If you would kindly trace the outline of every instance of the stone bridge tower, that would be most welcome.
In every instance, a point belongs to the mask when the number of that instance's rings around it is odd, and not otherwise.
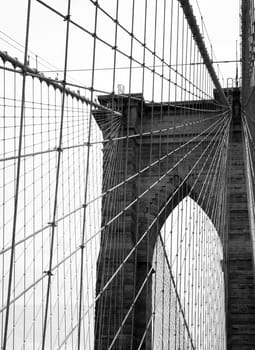
[[[117,333],[118,337],[112,349],[136,349],[146,331],[146,337],[141,349],[151,350],[151,335],[148,323],[152,308],[151,302],[152,290],[152,259],[154,248],[158,234],[167,217],[184,197],[188,195],[197,202],[213,221],[215,217],[211,204],[215,199],[213,176],[207,176],[211,161],[215,155],[214,149],[215,122],[219,108],[214,100],[185,102],[174,104],[153,104],[145,103],[141,95],[135,94],[130,97],[124,96],[101,96],[99,100],[102,106],[111,106],[114,102],[114,107],[122,112],[119,147],[114,159],[120,164],[116,183],[105,179],[103,191],[107,193],[103,200],[101,249],[98,260],[97,286],[98,301],[96,307],[95,350],[107,350]],[[218,231],[224,248],[224,260],[223,267],[225,279],[226,299],[226,322],[228,350],[255,349],[255,296],[253,272],[253,259],[248,207],[245,164],[245,147],[242,126],[240,102],[240,92],[238,88],[226,92],[232,100],[232,120],[226,118],[226,122],[231,123],[228,147],[225,148],[228,173],[218,172],[216,179],[227,194],[226,208],[221,208],[220,213],[227,213],[225,223],[219,227],[218,222],[213,222]],[[93,113],[100,128],[104,120],[111,118],[111,114],[102,110]],[[106,224],[119,213],[120,208],[126,208],[118,223]],[[121,270],[102,294],[102,289],[121,264]],[[113,193],[107,190],[123,180],[124,184]],[[203,157],[203,150],[210,146],[212,150],[209,157]],[[201,189],[210,195],[210,202],[200,196]],[[103,154],[107,154],[107,148],[115,140],[105,143]],[[118,208],[110,206],[117,194]],[[134,135],[143,133],[143,137],[126,138],[127,134]],[[140,172],[148,164],[155,164],[146,171]],[[138,175],[125,182],[133,173]],[[119,327],[125,317],[125,321],[119,333]],[[134,297],[138,292],[139,296],[132,305]],[[162,130],[151,134],[151,130]],[[186,125],[180,129],[177,125]],[[133,202],[133,206],[126,206]],[[195,150],[189,154],[190,149]]]

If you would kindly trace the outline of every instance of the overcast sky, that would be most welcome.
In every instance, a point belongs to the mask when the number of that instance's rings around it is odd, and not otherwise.
[[[204,20],[206,26],[213,46],[214,51],[218,60],[235,60],[236,54],[236,40],[238,40],[238,55],[240,52],[240,23],[239,18],[240,10],[240,0],[216,0],[212,1],[208,0],[191,0],[191,4],[193,4],[194,12],[196,13],[198,21],[201,23],[197,7],[197,1],[198,1]],[[235,64],[220,64],[220,70],[222,71],[224,78],[235,77]]]
[[[239,0],[202,0],[199,4],[208,33],[209,33],[215,54],[218,60],[231,60],[235,59],[236,53],[236,39],[239,43]],[[35,53],[59,68],[63,68],[64,37],[65,23],[60,19],[35,1],[32,1],[31,26],[29,49]],[[9,0],[1,2],[0,21],[0,30],[15,39],[19,44],[24,44],[27,0]],[[76,30],[71,39],[71,51],[76,53],[73,58],[71,53],[69,60],[69,69],[86,68],[91,67],[91,62],[87,61],[86,56],[89,49],[88,44],[83,41],[84,37]],[[92,29],[93,25],[93,10],[94,6],[88,1],[72,0],[72,19],[77,21],[87,27]],[[235,64],[221,64],[220,69],[225,79],[235,76]],[[0,32],[0,49],[6,50],[22,59],[22,54],[17,52],[2,40],[7,38]],[[48,3],[65,13],[67,0],[55,0]],[[197,0],[191,0],[198,23],[201,24],[201,19],[197,4]],[[112,7],[114,13],[115,1],[101,0],[100,5],[106,8]],[[82,77],[80,73],[72,73],[72,76],[84,80],[89,80],[89,76]],[[121,6],[129,6],[133,1],[120,1]],[[123,17],[122,21],[126,21],[128,24],[128,19]],[[104,30],[107,36],[106,26],[104,26]],[[100,62],[102,67],[104,62]],[[210,46],[208,50],[210,53]]]

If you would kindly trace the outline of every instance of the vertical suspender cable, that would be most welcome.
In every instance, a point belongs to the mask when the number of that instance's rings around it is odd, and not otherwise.
[[[77,346],[78,350],[80,350],[81,344],[81,331],[82,313],[83,295],[83,291],[84,285],[83,287],[84,253],[84,247],[86,223],[87,207],[88,188],[88,184],[90,156],[91,129],[92,123],[92,105],[90,105],[90,109],[88,131],[88,140],[87,155],[87,159],[85,179],[84,195],[83,216],[82,229],[81,246],[80,244],[81,252],[81,256],[80,279],[79,303],[78,316],[78,342]],[[94,33],[93,47],[92,58],[92,66],[91,89],[91,93],[90,100],[93,101],[94,89],[95,62],[96,58],[96,47],[97,39],[96,32],[97,34],[98,11],[98,1],[95,2]]]
[[[48,270],[45,272],[48,278],[47,285],[45,308],[44,320],[43,327],[42,346],[42,350],[46,349],[45,348],[46,336],[48,316],[48,311],[49,305],[51,284],[52,272],[51,272],[53,260],[54,241],[56,222],[56,217],[58,205],[57,200],[58,202],[58,193],[60,172],[61,160],[62,149],[63,127],[64,119],[65,97],[65,92],[67,73],[68,46],[69,42],[70,11],[71,1],[72,0],[68,0],[68,4],[67,15],[65,19],[67,23],[66,26],[65,49],[64,66],[64,72],[63,87],[61,107],[61,114],[59,140],[57,151],[58,153],[57,158],[57,162],[56,177],[54,198],[53,211],[53,215],[51,225],[50,251],[49,264]]]
[[[9,275],[7,296],[7,300],[6,305],[7,305],[5,318],[4,333],[4,337],[2,347],[3,350],[6,350],[7,345],[8,331],[9,314],[10,308],[10,301],[12,285],[13,270],[15,249],[15,241],[16,229],[18,210],[19,186],[20,182],[21,160],[22,145],[23,131],[23,127],[25,115],[25,98],[26,78],[27,56],[28,51],[29,33],[30,18],[31,8],[31,0],[28,0],[27,12],[26,33],[25,45],[24,58],[24,65],[22,87],[21,112],[19,134],[18,157],[16,180],[16,184],[14,202],[13,224],[12,231],[12,245],[10,261]]]

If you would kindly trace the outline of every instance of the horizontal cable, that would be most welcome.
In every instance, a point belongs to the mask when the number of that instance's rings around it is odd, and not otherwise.
[[[133,180],[138,176],[142,174],[161,162],[165,159],[169,158],[169,156],[176,152],[180,150],[189,144],[193,142],[212,128],[218,123],[222,123],[222,120],[218,121],[217,121],[204,130],[199,134],[189,140],[185,143],[164,155],[162,157],[148,165],[136,173],[132,175],[118,184],[112,187],[94,199],[93,199],[86,204],[89,205],[100,198],[112,192],[118,188],[132,180]],[[175,167],[180,163],[176,163]],[[204,138],[207,139],[208,135]],[[226,111],[225,113],[221,115],[223,115],[227,113]],[[186,159],[187,155],[187,153],[185,157]]]
[[[198,36],[202,40],[197,40],[198,35],[197,32],[200,34],[197,26],[195,31],[190,22],[190,16],[193,15],[191,7],[189,4],[185,4],[185,7],[188,8],[191,13],[187,14],[187,11],[183,10],[187,19],[188,24],[191,31],[193,35],[195,42],[196,42],[204,62],[199,64],[205,64],[215,86],[222,96],[222,89],[220,85],[214,69],[211,65],[211,59],[208,64],[208,53],[206,57],[207,51],[204,44],[202,47],[201,41],[203,42],[201,35]],[[139,44],[147,50],[156,58],[162,62],[161,69],[163,64],[164,65],[171,69],[175,73],[185,80],[185,82],[189,82],[183,75],[172,67],[179,65],[177,64],[173,65],[169,65],[163,58],[157,55],[155,51],[150,49],[145,43],[141,41],[132,33],[132,38]],[[94,5],[100,10],[123,30],[130,36],[130,32],[105,10],[103,8],[99,3],[92,0],[89,1]],[[222,101],[228,106],[228,102],[224,94],[225,100],[223,97]],[[155,64],[152,71],[155,73],[154,69],[156,68]],[[182,5],[184,8],[184,3],[179,0]],[[180,87],[185,91],[186,91],[184,87]],[[145,67],[141,64],[141,67],[144,68]],[[196,22],[194,18],[193,23]],[[146,68],[151,66],[146,66]],[[116,49],[118,52],[117,48]]]
[[[101,296],[128,260],[131,257],[135,250],[146,236],[152,227],[155,223],[157,219],[161,214],[166,205],[170,202],[175,194],[178,190],[183,184],[188,176],[193,172],[194,168],[202,158],[203,155],[210,145],[210,142],[207,147],[203,152],[203,153],[199,158],[196,162],[185,178],[172,195],[168,200],[164,207],[160,211],[149,226],[148,228],[142,235],[135,245],[128,254],[121,264],[114,273],[97,296],[94,302],[90,307],[90,309]],[[16,297],[10,301],[10,305],[12,304],[25,294],[36,285],[42,281],[47,275],[43,275]],[[52,268],[52,272],[72,256],[77,253],[81,249],[78,247],[67,257],[65,258]],[[105,226],[99,230],[93,237],[102,231],[105,227]],[[0,311],[1,313],[5,310],[7,306],[4,306]],[[91,239],[89,239],[83,244],[87,244]],[[124,211],[128,210],[125,207]],[[47,228],[51,226],[48,224]],[[3,252],[1,250],[1,255]],[[108,223],[107,227],[110,224]],[[138,199],[134,200],[137,201]]]
[[[193,122],[189,122],[184,124],[179,125],[175,125],[175,126],[162,129],[154,130],[146,132],[138,133],[120,137],[112,137],[107,139],[103,139],[99,141],[91,141],[88,145],[88,142],[84,142],[84,143],[61,148],[62,151],[88,146],[92,146],[93,145],[106,143],[110,142],[123,140],[141,137],[145,136],[149,136],[163,133],[172,130],[176,130],[181,128],[198,124],[206,122],[209,120],[215,119],[219,117],[219,115],[218,115],[208,118],[204,118]],[[55,148],[43,151],[33,152],[35,153],[22,154],[20,157],[22,158],[33,157],[35,156],[44,154],[58,151],[58,150],[55,146]],[[3,162],[17,159],[18,157],[16,156],[9,156],[11,157],[4,158],[0,158],[0,162]],[[40,131],[38,131],[38,134],[40,134]],[[27,147],[31,147],[29,144]],[[67,129],[69,128],[67,125]]]
[[[100,141],[91,142],[91,144],[101,143],[105,143],[113,141],[117,141],[135,138],[146,136],[152,136],[157,134],[161,134],[168,131],[175,130],[185,127],[194,125],[202,123],[207,121],[210,120],[218,118],[223,113],[221,110],[221,113],[209,118],[205,118],[192,122],[185,123],[185,124],[177,125],[166,128],[155,130],[146,131],[141,133],[138,133],[120,137],[114,137]]]
[[[167,205],[169,204],[178,191],[183,185],[187,179],[193,172],[196,167],[201,160],[207,150],[210,146],[213,140],[214,139],[212,139],[198,159],[186,175],[181,182],[178,187],[168,199],[164,206],[163,206],[145,231],[141,236],[134,246],[123,260],[122,264],[118,267],[104,286],[98,294],[97,298],[101,297],[101,296],[111,283],[116,276],[120,271],[125,264],[130,258],[137,248],[141,243],[153,226],[154,226],[158,219],[162,214]],[[101,230],[97,232],[97,233],[101,232],[104,227],[105,229],[105,225]],[[229,122],[226,117],[225,122]],[[165,175],[162,176],[166,176],[166,173]]]
[[[164,62],[163,66],[169,66],[173,67],[180,66],[190,66],[203,65],[206,63],[202,62],[192,62],[188,63],[184,63],[174,64],[169,65],[165,63]],[[120,67],[106,67],[96,68],[93,70],[97,71],[114,70],[112,69],[119,70],[128,70],[131,68],[127,66],[126,67],[122,66]],[[211,60],[212,64],[226,63],[232,63],[241,62],[241,60],[222,60],[218,61],[212,61]],[[90,71],[93,69],[89,68],[74,68],[72,69],[68,69],[67,72],[79,72]],[[44,70],[40,72],[42,73],[54,73],[63,72],[63,70],[61,69],[58,69],[54,70]],[[143,67],[141,66],[132,66],[132,69],[143,69]],[[152,67],[158,68],[162,68],[162,65],[157,65],[153,66],[149,66],[147,67],[154,68]]]
[[[216,125],[216,123],[222,122],[222,120],[221,120],[211,125],[211,126],[204,130],[198,135],[194,137],[190,140],[163,156],[158,160],[152,163],[144,168],[139,172],[138,172],[125,180],[114,186],[105,192],[104,192],[95,198],[89,201],[88,200],[87,206],[102,198],[109,193],[110,193],[124,185],[126,183],[134,179],[139,175],[148,170],[152,167],[159,163],[171,155],[175,152],[182,149],[184,147],[193,142],[202,135]],[[50,227],[50,225],[46,225],[46,226],[42,228],[34,233],[31,234],[25,238],[15,243],[16,245],[14,246],[16,246],[24,242]],[[59,219],[56,220],[56,224],[57,223],[63,220],[77,212],[82,209],[83,209],[83,205],[80,206],[69,213]],[[1,251],[0,250],[0,255],[11,249],[11,247],[8,247]],[[208,136],[207,134],[206,139]],[[155,187],[155,182],[154,185]]]
[[[133,56],[132,58],[126,53],[116,47],[114,47],[115,50],[122,55],[127,58],[140,65],[154,74],[160,77],[160,78],[169,82],[169,78],[164,77],[161,73],[159,73],[140,62],[136,59]],[[108,47],[112,49],[113,49],[112,45],[101,38],[96,34],[91,32],[87,29],[76,22],[75,22],[70,19],[69,18],[69,22],[76,27],[87,34],[94,38],[95,38]],[[57,15],[63,19],[65,19],[66,16],[55,9],[44,1],[40,0],[35,0],[39,3],[44,6]],[[204,96],[211,97],[209,94],[207,94],[198,87],[193,84],[192,81],[190,81],[176,70],[169,65],[167,66],[171,69],[178,75],[188,83],[194,86],[196,89],[204,94]],[[153,51],[147,48],[147,46],[142,43],[141,44],[141,45],[151,52],[155,58],[156,58],[163,60],[157,56]],[[176,81],[174,85],[180,88],[184,91],[191,93],[191,92],[187,90],[181,85],[179,85]],[[68,85],[82,88],[86,87],[75,84],[68,84]],[[201,97],[195,94],[193,95],[199,98]],[[85,89],[91,90],[91,88],[87,88]],[[97,2],[97,7],[99,7],[98,3]],[[167,65],[167,63],[163,61],[166,65]],[[224,104],[222,105],[226,107]]]
[[[81,144],[74,145],[70,146],[63,146],[61,149],[61,151],[69,150],[79,148],[85,147],[89,147],[94,145],[101,144],[104,142],[102,141],[96,141],[94,142],[89,142],[91,143],[85,142],[84,142]],[[55,147],[54,148],[42,151],[31,153],[22,154],[20,157],[21,158],[27,158],[34,157],[36,156],[54,152],[59,152],[59,148]],[[1,158],[0,157],[0,162],[5,162],[18,159],[18,156],[9,156],[11,157]],[[118,123],[114,124],[113,125],[112,131],[119,128],[120,124],[120,122],[117,124]],[[32,147],[31,145],[27,145],[26,149],[27,148],[31,148]],[[68,130],[69,128],[69,126],[65,127],[67,128],[62,128]],[[53,140],[46,140],[45,143],[46,143]],[[33,144],[33,146],[38,145],[40,145],[40,143],[36,144]],[[38,135],[40,135],[40,131],[39,130]],[[55,139],[56,138],[52,139],[55,140]]]

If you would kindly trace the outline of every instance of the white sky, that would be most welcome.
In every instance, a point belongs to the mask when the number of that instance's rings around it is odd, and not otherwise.
[[[200,0],[199,5],[202,12],[205,24],[212,42],[214,51],[218,60],[231,60],[235,59],[236,53],[236,40],[239,40],[239,0]],[[31,29],[30,34],[30,42],[29,46],[30,50],[45,59],[53,65],[63,69],[64,37],[65,23],[60,19],[35,1],[32,1]],[[9,0],[1,2],[0,21],[0,30],[7,34],[22,44],[24,44],[27,0]],[[80,33],[75,29],[71,35],[70,42],[69,69],[86,68],[91,68],[91,60],[88,60],[88,53],[91,48],[88,39],[85,43],[84,34]],[[88,1],[72,0],[72,19],[91,29],[93,28],[93,15],[94,6]],[[225,79],[231,77],[235,77],[235,64],[221,64],[220,69]],[[0,32],[0,50],[6,50],[17,57],[22,60],[22,55],[5,43],[2,39],[4,36]],[[51,0],[47,2],[52,6],[55,7],[65,14],[67,0]],[[120,1],[121,6],[124,10],[122,15],[121,22],[130,25],[129,20],[125,17],[126,11],[132,4],[132,0]],[[90,87],[90,74],[72,73],[72,76],[86,85]],[[115,1],[105,0],[101,0],[100,4],[114,13]],[[97,61],[99,67],[108,66],[107,58],[110,54],[105,51],[101,58],[101,62]],[[201,23],[200,15],[198,11],[197,0],[191,0],[198,22]],[[108,33],[105,29],[109,23],[104,19],[99,17],[99,21],[103,24],[104,29],[101,34],[107,38]],[[139,23],[139,12],[136,18],[136,23]],[[123,60],[119,65],[128,65]],[[137,2],[142,7],[143,0]],[[207,45],[209,53],[211,51],[209,46]],[[35,62],[30,64],[35,67]],[[122,82],[116,80],[116,84]],[[147,3],[153,4],[152,0]]]
[[[236,56],[236,40],[238,40],[238,54],[240,54],[240,29],[239,16],[240,0],[216,0],[212,1],[208,0],[191,0],[192,5],[199,21],[200,17],[197,11],[197,1],[203,15],[203,18],[209,34],[217,60],[235,60]],[[225,79],[232,77],[235,77],[235,64],[221,64],[220,69]],[[207,44],[208,50],[209,52],[209,47]],[[239,73],[240,75],[240,68]]]

